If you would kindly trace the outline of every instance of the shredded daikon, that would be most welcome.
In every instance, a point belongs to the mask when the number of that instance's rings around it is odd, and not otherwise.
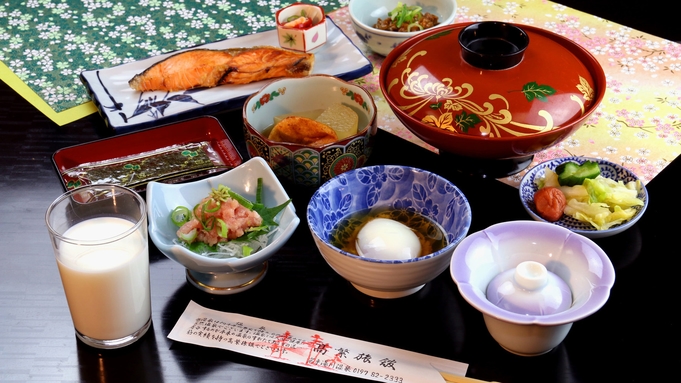
[[[200,254],[207,257],[222,259],[231,258],[242,258],[254,253],[266,247],[273,235],[278,231],[278,227],[274,227],[270,232],[262,234],[248,240],[236,240],[225,242],[221,242],[216,245],[218,250],[219,251],[205,251]],[[175,238],[174,243],[189,248],[186,242],[176,239]],[[248,247],[253,250],[248,254],[244,254],[244,246]]]

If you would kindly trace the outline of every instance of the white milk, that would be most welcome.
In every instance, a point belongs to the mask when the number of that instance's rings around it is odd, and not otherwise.
[[[59,250],[58,266],[75,328],[83,335],[100,340],[112,340],[130,335],[143,327],[150,317],[150,300],[148,243],[142,232],[138,230],[124,238],[114,242],[98,246],[77,246],[69,243],[61,242]],[[102,217],[87,220],[71,227],[64,233],[64,237],[72,239],[93,240],[107,238],[124,232],[135,225],[131,222],[120,218]]]

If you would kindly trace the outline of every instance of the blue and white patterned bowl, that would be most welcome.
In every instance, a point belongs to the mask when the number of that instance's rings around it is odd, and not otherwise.
[[[322,185],[313,195],[307,209],[307,221],[315,242],[323,257],[335,271],[365,294],[380,298],[394,298],[406,296],[416,292],[447,268],[453,251],[460,241],[466,236],[471,224],[471,210],[467,199],[455,185],[436,174],[416,168],[392,165],[359,168],[339,175]],[[436,221],[446,231],[448,246],[432,254],[409,260],[379,260],[360,257],[342,250],[330,244],[328,240],[333,228],[343,218],[352,213],[369,209],[380,209],[387,207],[409,210],[420,213]]]
[[[374,53],[385,56],[394,48],[409,38],[417,35],[423,31],[405,32],[399,32],[380,30],[373,27],[378,18],[385,19],[389,17],[388,12],[392,11],[397,5],[400,0],[352,0],[348,6],[349,13],[353,27],[360,40],[370,48]],[[424,13],[428,12],[438,16],[440,25],[446,25],[454,23],[457,10],[457,5],[456,0],[421,0],[416,4],[400,1],[409,5],[417,5],[422,7]]]
[[[622,166],[606,160],[584,157],[575,157],[573,156],[545,161],[530,169],[524,176],[520,183],[519,189],[520,197],[523,206],[533,219],[542,222],[549,222],[538,215],[534,202],[534,194],[538,191],[537,181],[544,178],[546,168],[554,170],[562,163],[571,161],[581,164],[587,161],[593,161],[598,163],[602,176],[608,178],[625,183],[638,180],[638,178],[633,172]],[[648,195],[645,186],[641,183],[641,189],[637,197],[644,201],[644,205],[639,208],[635,216],[630,220],[606,230],[598,230],[590,224],[565,215],[559,220],[553,223],[589,238],[601,238],[611,236],[626,230],[635,224],[645,211],[648,205]]]

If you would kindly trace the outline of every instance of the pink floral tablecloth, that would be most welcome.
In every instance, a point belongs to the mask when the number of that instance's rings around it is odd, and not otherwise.
[[[537,26],[570,38],[590,51],[598,60],[604,69],[607,80],[606,96],[598,109],[582,128],[557,146],[536,154],[532,165],[549,159],[570,156],[584,156],[600,158],[621,164],[633,171],[646,183],[652,179],[668,164],[678,156],[681,150],[681,45],[559,4],[544,0],[505,1],[495,0],[458,0],[457,22],[495,20]],[[433,151],[437,150],[419,139],[403,126],[388,106],[380,90],[378,77],[383,57],[372,53],[370,49],[360,41],[352,27],[346,6],[330,15],[374,64],[374,72],[354,81],[370,90],[378,107],[379,127]],[[500,181],[517,186],[525,172],[522,172]]]

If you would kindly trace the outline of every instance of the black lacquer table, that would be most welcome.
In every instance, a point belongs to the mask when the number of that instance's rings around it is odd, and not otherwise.
[[[481,315],[461,298],[447,270],[414,296],[395,300],[376,300],[360,294],[327,265],[315,247],[303,217],[311,191],[287,186],[302,222],[284,248],[271,259],[267,277],[253,289],[232,296],[212,296],[187,284],[183,267],[162,255],[152,244],[150,248],[153,328],[137,343],[121,350],[98,351],[76,340],[44,222],[45,208],[64,191],[50,159],[54,151],[103,137],[108,134],[101,117],[93,115],[59,128],[3,83],[0,83],[0,326],[0,381],[204,382],[358,382],[362,380],[249,357],[240,354],[170,341],[167,336],[190,299],[209,308],[239,313],[469,363],[468,377],[508,383],[551,382],[652,382],[656,378],[674,379],[681,355],[678,351],[679,332],[678,297],[679,253],[678,194],[681,160],[675,160],[647,185],[651,202],[646,213],[632,229],[614,237],[596,240],[613,261],[617,279],[608,302],[596,314],[575,323],[564,342],[546,355],[528,358],[512,355],[497,345],[486,329]],[[446,159],[381,130],[369,164],[404,164],[433,171],[451,180],[465,193],[472,207],[472,233],[502,221],[530,219],[520,204],[518,190],[501,182],[462,174]],[[240,110],[217,116],[244,156]]]

